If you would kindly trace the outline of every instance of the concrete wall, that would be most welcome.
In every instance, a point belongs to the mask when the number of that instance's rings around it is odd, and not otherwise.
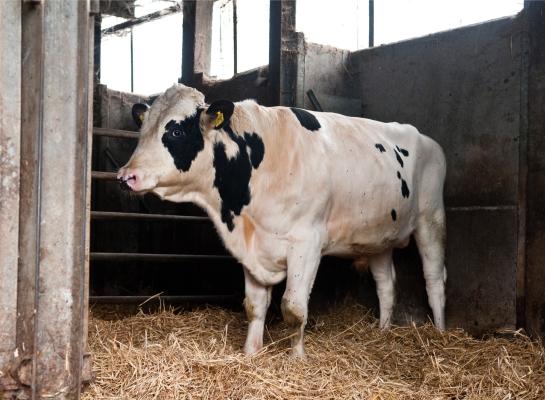
[[[361,103],[359,89],[358,75],[350,72],[347,64],[350,56],[349,51],[329,46],[305,42],[303,47],[304,51],[298,58],[298,77],[296,105],[302,108],[313,110],[314,108],[307,94],[309,90],[313,91],[324,111],[335,112],[352,116],[361,116]]]
[[[372,119],[410,123],[439,142],[445,150],[448,166],[445,194],[448,228],[447,265],[449,276],[448,284],[447,321],[449,327],[461,327],[475,333],[516,325],[517,260],[524,246],[519,246],[519,157],[521,137],[521,86],[526,84],[521,64],[523,49],[523,18],[503,19],[353,53],[351,57],[352,72],[358,75],[364,116]],[[406,262],[405,254],[414,257],[415,249],[411,248],[398,256],[399,294],[398,321],[405,319],[404,314],[416,314],[417,319],[423,317],[427,309],[425,292],[414,287],[423,287],[419,262]]]

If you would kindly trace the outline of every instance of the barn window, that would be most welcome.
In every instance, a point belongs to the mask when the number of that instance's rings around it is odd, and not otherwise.
[[[415,0],[336,0],[333,8],[330,2],[319,2],[311,0],[297,0],[297,14],[296,18],[297,30],[304,33],[307,41],[332,46],[353,51],[375,45],[385,44],[408,39],[515,14],[523,8],[523,0],[482,1],[462,0],[455,1]],[[370,18],[373,23],[370,30],[369,24]]]
[[[211,64],[210,75],[218,79],[227,79],[238,73],[268,64],[269,50],[268,44],[269,40],[269,0],[219,0],[214,3],[213,10],[212,43]]]
[[[524,0],[488,0],[484,1],[464,0],[448,1],[426,0],[374,0],[374,31],[375,45],[380,45],[417,37],[437,32],[456,28],[489,20],[516,14],[523,8]]]
[[[122,18],[109,16],[102,19],[101,65],[100,76],[101,83],[105,84],[112,89],[143,94],[152,94],[162,91],[176,81],[179,77],[181,69],[183,17],[181,11],[177,11],[171,1],[160,1],[138,0],[135,4],[135,18],[142,18],[143,22],[128,28],[113,32],[107,31],[128,20]],[[168,14],[159,18],[153,18],[159,11]],[[150,20],[144,20],[147,15]]]
[[[364,48],[368,46],[369,9],[367,1],[355,0],[336,0],[333,7],[331,2],[320,2],[313,0],[298,0],[296,7],[296,27],[297,31],[303,32],[307,41],[315,43],[319,43],[353,51]]]

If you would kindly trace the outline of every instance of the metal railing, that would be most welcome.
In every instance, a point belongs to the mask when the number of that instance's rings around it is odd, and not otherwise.
[[[118,252],[90,252],[90,261],[145,262],[186,262],[203,260],[210,261],[235,261],[231,255],[182,254],[131,253]],[[135,212],[124,212],[98,211],[91,211],[91,220],[124,220],[178,222],[212,222],[207,216],[141,213]],[[230,295],[207,295],[177,296],[169,295],[156,297],[162,301],[175,303],[192,302],[223,302],[241,298],[239,294]],[[116,304],[134,304],[146,302],[151,297],[134,295],[136,296],[89,296],[90,303],[105,304],[109,303]],[[92,135],[122,139],[138,139],[140,135],[136,132],[106,128],[94,127]],[[91,176],[94,181],[117,181],[117,172],[93,171]]]

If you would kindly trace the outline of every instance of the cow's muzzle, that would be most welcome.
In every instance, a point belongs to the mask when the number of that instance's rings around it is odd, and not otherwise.
[[[135,190],[135,186],[137,181],[137,174],[133,173],[129,173],[131,172],[125,170],[124,172],[120,171],[118,174],[117,178],[121,188],[124,190],[128,190],[131,191]]]

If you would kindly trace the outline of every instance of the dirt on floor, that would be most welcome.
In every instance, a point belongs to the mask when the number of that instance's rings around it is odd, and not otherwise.
[[[244,356],[241,351],[246,333],[246,321],[243,313],[219,308],[205,308],[193,310],[162,310],[151,313],[138,312],[128,315],[118,310],[96,309],[91,312],[89,324],[89,342],[93,359],[94,380],[84,391],[82,399],[374,399],[450,399],[545,399],[545,351],[542,344],[531,340],[518,331],[503,332],[483,339],[475,339],[459,329],[440,333],[430,325],[421,326],[395,327],[387,331],[379,330],[377,320],[360,305],[346,304],[310,318],[305,340],[308,357],[306,361],[291,359],[289,349],[289,330],[282,322],[269,323],[265,335],[266,348],[254,357]]]

